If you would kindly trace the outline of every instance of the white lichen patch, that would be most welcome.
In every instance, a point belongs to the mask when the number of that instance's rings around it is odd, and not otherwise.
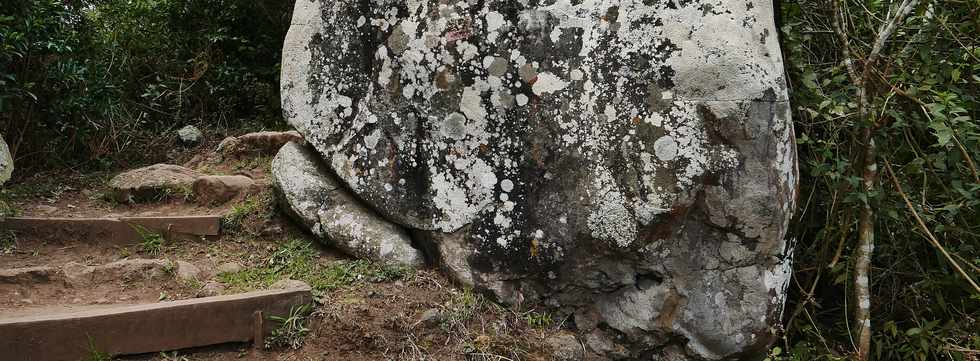
[[[608,169],[598,168],[590,192],[592,200],[592,206],[588,218],[588,227],[594,238],[609,241],[620,247],[627,247],[635,240],[637,233],[636,223],[631,213],[626,207],[626,200]]]

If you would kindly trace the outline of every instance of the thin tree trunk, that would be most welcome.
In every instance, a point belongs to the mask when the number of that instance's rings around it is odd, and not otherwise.
[[[877,151],[873,137],[872,127],[870,125],[865,132],[864,164],[862,179],[863,190],[869,197],[865,201],[860,213],[859,226],[859,239],[854,268],[855,275],[854,286],[854,294],[857,305],[854,316],[858,329],[858,360],[867,360],[870,353],[871,327],[870,320],[870,273],[871,259],[875,245],[875,214],[870,202],[870,193],[874,191],[878,176],[877,161]]]
[[[855,254],[853,295],[857,305],[854,316],[858,334],[856,359],[860,361],[868,360],[870,353],[871,328],[870,315],[870,275],[871,262],[875,244],[875,213],[870,201],[878,179],[877,149],[874,138],[878,127],[878,122],[871,108],[872,104],[869,83],[875,66],[888,40],[917,5],[920,0],[904,0],[890,11],[880,29],[869,54],[864,60],[863,67],[859,72],[852,56],[850,40],[845,28],[846,2],[839,0],[834,5],[833,27],[841,41],[845,64],[849,75],[857,90],[859,119],[866,124],[862,134],[863,147],[862,152],[862,190],[866,195],[859,217],[857,250]]]

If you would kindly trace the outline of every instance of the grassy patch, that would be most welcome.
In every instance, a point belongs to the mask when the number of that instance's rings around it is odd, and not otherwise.
[[[266,260],[258,267],[246,269],[240,272],[220,275],[221,281],[234,288],[245,290],[267,287],[282,279],[292,279],[307,282],[316,292],[326,292],[364,282],[382,282],[391,281],[405,277],[411,271],[407,268],[387,266],[363,260],[341,261],[326,263],[319,261],[318,252],[308,240],[296,239],[283,244]]]
[[[11,217],[15,217],[19,215],[20,211],[16,207],[11,200],[12,197],[4,190],[0,190],[0,218]]]
[[[139,243],[141,252],[150,255],[159,255],[163,251],[166,241],[163,235],[152,231],[140,225],[134,224],[130,226],[139,234],[141,239]]]
[[[11,254],[17,249],[17,235],[14,231],[10,230],[0,230],[0,255]]]
[[[265,341],[265,349],[276,349],[287,348],[295,350],[302,347],[304,337],[310,332],[306,326],[307,320],[312,310],[310,306],[305,304],[291,309],[290,314],[286,317],[270,316],[270,320],[279,324],[279,325]]]
[[[229,212],[222,220],[222,226],[227,230],[234,232],[242,232],[250,234],[258,234],[261,230],[262,225],[268,220],[273,217],[275,209],[275,200],[274,195],[270,192],[262,192],[264,193],[248,197],[242,201],[234,205]]]

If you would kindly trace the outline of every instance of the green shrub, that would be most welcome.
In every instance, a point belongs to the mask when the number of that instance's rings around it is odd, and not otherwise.
[[[876,242],[870,272],[872,342],[870,359],[884,360],[971,360],[980,355],[980,298],[953,265],[927,237],[891,179],[891,170],[916,212],[953,260],[974,279],[980,277],[980,186],[975,164],[980,157],[980,98],[980,42],[975,35],[980,28],[975,1],[922,1],[883,46],[882,57],[872,68],[867,86],[870,115],[862,119],[859,110],[858,86],[848,74],[842,38],[833,25],[834,10],[843,4],[842,30],[850,40],[850,57],[856,60],[865,59],[896,1],[835,1],[783,2],[783,45],[791,81],[801,165],[801,207],[794,225],[797,240],[797,265],[788,312],[786,341],[782,348],[796,360],[836,359],[853,354],[858,337],[852,315],[857,305],[851,297],[860,210],[866,204],[871,205]],[[869,129],[876,144],[877,156],[868,163],[878,165],[879,174],[870,193],[862,189],[864,131]],[[861,72],[864,64],[857,60],[852,64]]]
[[[29,174],[29,168],[64,164],[102,166],[118,162],[148,162],[166,152],[144,152],[144,148],[165,146],[159,135],[191,122],[210,128],[277,127],[281,125],[278,78],[282,42],[289,25],[293,1],[263,0],[249,1],[215,0],[0,0],[0,129],[17,158],[42,159],[19,166],[19,174]]]

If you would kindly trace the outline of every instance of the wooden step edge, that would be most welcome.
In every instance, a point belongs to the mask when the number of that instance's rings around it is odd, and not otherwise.
[[[0,346],[4,359],[38,361],[79,360],[97,352],[118,355],[150,353],[213,345],[232,342],[248,342],[269,334],[279,325],[268,320],[270,316],[287,317],[293,309],[313,303],[309,286],[289,289],[261,291],[242,294],[94,310],[62,314],[50,314],[0,319]],[[257,313],[265,316],[256,319]]]
[[[143,230],[176,238],[186,238],[216,236],[220,235],[222,215],[208,215],[203,216],[132,217],[104,218],[52,218],[30,217],[13,217],[0,219],[0,230],[13,230],[25,235],[47,238],[67,238],[88,241],[107,241],[113,243],[125,243],[143,240]]]

